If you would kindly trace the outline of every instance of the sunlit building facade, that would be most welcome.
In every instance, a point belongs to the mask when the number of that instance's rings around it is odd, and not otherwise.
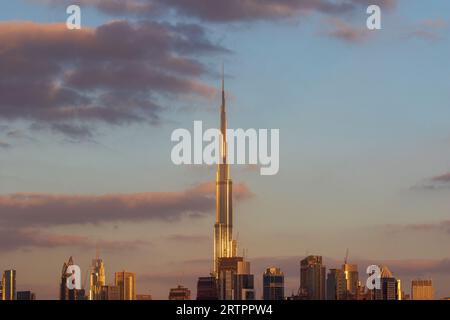
[[[121,272],[116,272],[115,275],[115,284],[118,288],[119,286],[120,296],[120,300],[135,300],[136,298],[136,277],[134,273],[130,272],[123,271]]]

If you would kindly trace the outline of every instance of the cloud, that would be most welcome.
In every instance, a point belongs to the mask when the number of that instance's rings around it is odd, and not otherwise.
[[[12,147],[12,145],[6,142],[0,140],[0,149],[8,149]]]
[[[407,33],[406,38],[413,38],[420,39],[432,42],[442,39],[443,35],[443,31],[448,28],[448,22],[441,18],[432,19],[424,20],[415,25],[411,27],[412,30]]]
[[[412,187],[410,188],[413,190],[432,190],[449,189],[450,187],[450,173],[446,173],[426,179]]]
[[[450,185],[450,173],[447,173],[445,174],[433,177],[431,180],[434,182],[443,183],[449,183]]]
[[[211,213],[215,207],[215,183],[204,183],[192,187],[186,190],[177,192],[163,192],[124,194],[87,195],[52,194],[40,193],[19,193],[0,196],[0,223],[7,224],[11,227],[48,226],[83,224],[90,223],[95,224],[122,221],[142,221],[149,220],[172,221],[185,217],[202,217]],[[234,195],[237,199],[245,199],[253,195],[245,184],[235,184]]]
[[[431,232],[443,232],[450,235],[450,220],[445,220],[437,222],[429,223],[406,224],[401,225],[397,225],[389,224],[385,226],[389,232]]]
[[[199,60],[201,56],[209,56],[229,52],[209,41],[203,28],[194,24],[174,24],[145,21],[133,23],[122,21],[114,21],[95,28],[84,28],[80,30],[68,30],[64,24],[44,24],[28,22],[0,22],[0,120],[26,120],[36,124],[36,128],[44,129],[78,139],[91,138],[93,134],[92,127],[97,124],[122,125],[133,123],[158,123],[162,112],[166,109],[161,102],[189,95],[209,100],[217,91],[199,80],[203,76],[212,74]]]
[[[179,234],[175,234],[167,237],[167,240],[175,242],[186,243],[199,243],[204,242],[211,241],[211,238],[207,236],[201,235],[189,235]]]
[[[8,251],[20,249],[41,248],[74,247],[85,249],[88,249],[96,246],[106,251],[111,251],[134,250],[141,246],[150,244],[148,243],[150,242],[141,240],[127,241],[105,240],[94,240],[86,236],[59,234],[47,232],[32,228],[20,228],[16,229],[12,228],[6,229],[0,229],[0,251]]]
[[[368,39],[371,33],[365,26],[355,26],[351,25],[340,19],[334,18],[327,21],[328,30],[322,33],[327,36],[341,40],[351,43],[360,43]]]
[[[81,0],[80,3],[85,6],[92,6],[107,14],[120,16],[128,14],[149,17],[167,16],[174,13],[178,16],[183,17],[195,18],[202,21],[217,23],[240,22],[247,22],[288,19],[311,13],[318,13],[332,15],[341,15],[353,12],[360,8],[366,7],[372,4],[377,4],[386,9],[391,9],[396,6],[397,0],[263,0],[238,0],[216,1],[194,0]],[[66,5],[71,1],[51,0],[44,0],[45,2],[53,4],[62,4]]]

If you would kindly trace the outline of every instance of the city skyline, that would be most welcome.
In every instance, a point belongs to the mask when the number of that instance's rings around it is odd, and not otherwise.
[[[17,270],[17,291],[33,290],[38,299],[58,299],[62,264],[72,255],[84,273],[89,269],[98,247],[105,265],[105,277],[109,282],[122,269],[136,274],[136,294],[151,294],[154,299],[167,299],[170,288],[183,284],[195,295],[197,280],[214,272],[213,242],[222,243],[213,236],[214,213],[233,213],[216,207],[215,166],[197,165],[175,166],[170,160],[170,133],[177,128],[191,128],[193,121],[202,120],[206,127],[217,128],[217,102],[227,97],[227,128],[280,128],[280,170],[276,176],[261,176],[255,166],[231,165],[233,187],[234,225],[234,236],[227,236],[225,242],[239,241],[236,255],[251,263],[257,298],[262,295],[262,276],[268,267],[279,267],[285,276],[285,296],[298,291],[299,261],[313,253],[321,256],[327,269],[341,269],[347,247],[350,264],[358,264],[360,278],[368,265],[386,265],[408,290],[413,278],[432,279],[436,298],[450,296],[450,270],[448,193],[450,189],[450,76],[448,71],[450,2],[435,0],[432,6],[417,0],[376,0],[383,10],[382,30],[369,32],[365,27],[367,1],[327,1],[326,9],[308,1],[287,1],[275,8],[275,0],[263,4],[250,0],[244,8],[240,2],[228,1],[219,8],[193,1],[190,8],[176,1],[170,4],[157,0],[125,0],[130,7],[107,7],[104,0],[82,2],[82,30],[67,30],[65,25],[67,1],[53,2],[22,0],[2,4],[0,19],[0,270]],[[130,9],[138,2],[144,5],[138,13]],[[223,61],[227,72],[220,72]],[[159,7],[155,13],[149,4]],[[226,92],[220,88],[226,80]]]

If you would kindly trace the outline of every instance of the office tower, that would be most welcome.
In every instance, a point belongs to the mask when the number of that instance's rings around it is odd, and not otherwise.
[[[136,279],[135,274],[130,272],[123,271],[121,272],[116,272],[115,275],[115,285],[119,287],[120,293],[120,300],[135,300],[136,298],[136,294],[135,290],[136,286]]]
[[[201,277],[198,279],[197,286],[197,300],[218,300],[218,294],[217,279],[214,277]]]
[[[401,300],[401,282],[394,277],[389,269],[385,266],[380,266],[381,272],[380,285],[380,289],[374,289],[374,300]]]
[[[236,273],[237,275],[238,269],[238,262],[243,262],[243,257],[224,257],[219,258],[218,273],[219,300],[233,300],[234,296],[234,286],[235,282],[234,277]]]
[[[137,294],[136,296],[136,300],[143,301],[148,301],[152,300],[152,295],[148,294]]]
[[[101,294],[102,286],[105,286],[106,282],[105,271],[103,260],[101,259],[97,256],[96,259],[92,259],[92,270],[90,274],[90,283],[89,300],[101,300]]]
[[[226,134],[227,126],[224,83],[224,79],[222,76],[222,102],[220,110],[220,130],[221,134],[220,153],[220,161],[217,168],[216,179],[216,222],[214,228],[214,272],[217,278],[219,275],[219,260],[222,258],[230,258],[236,256],[236,241],[233,241],[232,236],[233,219],[232,204],[232,180],[230,179],[227,148],[228,148]]]
[[[100,299],[98,300],[121,300],[121,288],[118,286],[109,285],[105,285],[101,287],[100,295]]]
[[[84,289],[83,292],[77,292],[80,290],[74,289],[69,289],[67,286],[67,278],[72,274],[67,272],[67,271],[69,267],[70,266],[74,265],[73,259],[71,256],[68,261],[63,264],[61,276],[60,291],[60,300],[78,300],[79,298],[84,296]]]
[[[301,261],[300,266],[300,289],[301,295],[305,296],[307,300],[325,300],[325,279],[326,271],[325,266],[322,265],[322,257],[310,255]]]
[[[346,260],[345,262],[342,266],[342,270],[344,274],[345,278],[345,291],[346,299],[356,299],[358,294],[359,279],[358,266],[355,264],[348,264]]]
[[[283,272],[281,272],[280,268],[270,267],[272,268],[267,268],[263,275],[263,300],[284,300],[284,276]]]
[[[233,295],[233,300],[255,300],[254,281],[254,275],[251,274],[250,269],[250,262],[242,261],[238,261],[237,266],[237,271],[234,276]]]
[[[2,283],[2,300],[16,300],[16,271],[14,270],[7,270],[3,272]]]
[[[36,300],[36,298],[35,293],[34,293],[30,291],[17,291],[17,300]]]
[[[340,269],[330,269],[327,278],[327,300],[346,300],[347,284],[344,271]]]
[[[434,298],[434,288],[432,282],[432,280],[423,280],[417,279],[419,280],[412,280],[411,289],[411,300],[433,300]]]
[[[175,288],[170,289],[169,296],[169,300],[190,300],[191,296],[191,293],[189,289],[181,285],[179,285]]]

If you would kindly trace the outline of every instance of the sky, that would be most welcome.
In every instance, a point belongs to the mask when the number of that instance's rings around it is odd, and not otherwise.
[[[86,274],[97,247],[105,263],[108,284],[113,282],[114,272],[124,270],[137,273],[137,292],[165,300],[170,288],[182,283],[195,293],[196,279],[211,272],[215,202],[214,195],[215,167],[196,165],[175,166],[171,160],[171,132],[178,128],[193,129],[193,121],[201,119],[206,127],[217,127],[219,120],[220,65],[224,64],[229,128],[280,129],[280,172],[275,176],[261,176],[253,166],[233,165],[230,172],[235,186],[234,229],[240,251],[252,264],[258,298],[261,294],[262,271],[268,266],[280,266],[286,275],[286,294],[299,289],[299,261],[307,254],[323,255],[327,269],[341,265],[348,247],[350,263],[358,263],[362,283],[367,265],[384,264],[401,280],[406,294],[412,278],[433,278],[437,298],[450,296],[450,228],[449,205],[450,183],[450,2],[442,0],[270,0],[264,1],[90,0],[76,1],[54,0],[2,1],[0,13],[0,270],[16,268],[18,289],[35,291],[39,299],[57,299],[62,264],[71,256]],[[79,3],[82,11],[82,30],[66,30],[66,6]],[[379,4],[382,10],[382,30],[369,31],[366,27],[367,4]]]

